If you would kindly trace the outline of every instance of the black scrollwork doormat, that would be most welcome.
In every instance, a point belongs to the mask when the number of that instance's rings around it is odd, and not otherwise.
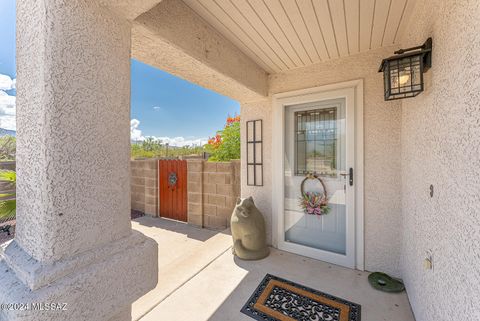
[[[268,274],[267,274],[243,308],[241,312],[257,320],[280,321],[361,321],[361,306],[343,299],[309,288],[287,280]]]

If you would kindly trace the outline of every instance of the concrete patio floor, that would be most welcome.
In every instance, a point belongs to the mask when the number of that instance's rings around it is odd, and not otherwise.
[[[396,294],[388,294],[373,290],[367,282],[368,273],[345,268],[274,249],[268,258],[258,261],[242,261],[232,256],[230,249],[231,238],[227,231],[219,232],[200,229],[181,223],[155,218],[143,217],[132,221],[133,228],[142,232],[156,240],[159,245],[159,282],[156,288],[134,303],[132,310],[133,320],[149,321],[168,320],[214,320],[218,321],[235,320],[253,320],[239,312],[243,306],[265,275],[269,273],[354,302],[362,305],[362,320],[371,321],[414,321],[406,293]]]
[[[132,320],[138,320],[189,280],[202,270],[224,252],[230,250],[231,242],[231,237],[228,231],[222,232],[198,228],[184,223],[165,219],[145,216],[132,220],[132,228],[143,233],[157,242],[159,254],[158,257],[158,285],[152,290],[133,303],[132,308]]]

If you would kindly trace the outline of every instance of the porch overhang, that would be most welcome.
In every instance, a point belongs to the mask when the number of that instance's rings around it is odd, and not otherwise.
[[[162,1],[163,0],[102,0],[98,2],[100,5],[105,7],[114,12],[118,15],[132,21],[140,15],[145,12],[149,10]]]
[[[268,91],[268,74],[249,57],[207,23],[190,8],[181,1],[173,0],[164,0],[155,7],[136,18],[133,23],[132,34],[132,57],[185,79],[240,101],[258,100],[266,96]]]

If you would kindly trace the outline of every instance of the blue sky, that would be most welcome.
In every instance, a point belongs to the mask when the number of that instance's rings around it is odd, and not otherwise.
[[[15,106],[15,83],[14,79],[16,78],[15,63],[15,1],[9,0],[1,0],[0,3],[0,128],[11,129],[15,130],[15,115],[16,111]]]
[[[214,135],[216,131],[222,128],[228,115],[239,114],[240,110],[238,102],[196,85],[133,59],[131,65],[132,72],[131,77],[132,81],[131,90],[132,99],[131,106],[131,118],[140,121],[139,128],[143,136],[156,136],[165,141],[167,137],[171,138],[176,137],[174,141],[170,140],[170,143],[179,143],[183,139],[189,142],[199,143],[199,139],[203,141],[209,137]],[[135,132],[132,136],[136,136]]]
[[[240,113],[240,106],[236,101],[176,77],[138,61],[131,60],[131,127],[132,139],[139,140],[149,136],[158,138],[177,146],[203,143],[218,130],[222,128],[228,115],[232,116]],[[15,130],[15,81],[16,77],[15,64],[15,0],[0,0],[0,128]]]

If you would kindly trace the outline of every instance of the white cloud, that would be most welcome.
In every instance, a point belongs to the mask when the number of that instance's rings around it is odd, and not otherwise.
[[[138,129],[138,127],[140,123],[140,121],[136,119],[131,119],[130,129],[131,133],[131,141],[142,141],[145,139],[142,135],[142,133],[140,129]]]
[[[154,137],[155,139],[163,141],[161,142],[163,143],[167,143],[171,146],[175,146],[179,147],[196,145],[197,146],[206,144],[209,140],[206,138],[197,138],[193,137],[189,138],[179,137]]]
[[[12,80],[8,75],[0,74],[0,90],[4,91],[14,89],[16,88],[16,79],[14,79]]]
[[[155,110],[159,110],[162,108],[159,106],[154,106],[153,109]]]
[[[0,128],[11,130],[16,130],[16,97],[8,95],[4,90],[0,90]]]
[[[179,147],[196,145],[197,146],[206,144],[209,138],[205,138],[187,137],[187,138],[179,136],[180,137],[169,137],[143,136],[141,130],[139,129],[140,121],[136,119],[132,119],[130,128],[131,132],[131,141],[143,141],[147,138],[152,138],[160,141],[164,144],[168,143],[170,146],[174,146]]]
[[[16,79],[11,79],[8,75],[0,74],[0,128],[11,130],[16,130],[16,97],[10,95],[5,91],[11,90],[16,88]]]

